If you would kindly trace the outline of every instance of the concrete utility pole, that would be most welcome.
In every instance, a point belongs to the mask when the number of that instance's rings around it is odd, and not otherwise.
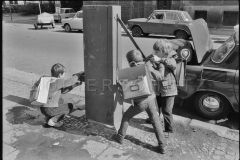
[[[41,15],[41,9],[40,0],[39,2],[39,7],[40,13]]]
[[[117,83],[117,78],[118,70],[121,69],[122,63],[121,46],[121,27],[117,20],[118,17],[121,18],[121,6],[99,5],[87,5],[83,7],[83,26],[84,30],[83,34],[84,40],[84,53],[85,87],[86,109],[86,118],[90,120],[104,124],[114,126],[117,130],[120,126],[123,110],[123,98],[120,89],[121,86]]]

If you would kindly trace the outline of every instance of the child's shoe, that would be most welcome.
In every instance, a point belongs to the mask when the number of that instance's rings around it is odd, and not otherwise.
[[[51,119],[48,120],[48,125],[53,127],[53,125],[54,127],[56,123]]]
[[[165,154],[166,150],[166,149],[165,145],[161,144],[159,144],[159,145],[158,149],[159,147],[159,151],[161,154]]]
[[[117,134],[116,133],[113,137],[113,139],[117,142],[121,144],[123,144],[123,142],[124,138],[121,136]]]
[[[48,125],[54,127],[61,127],[63,125],[63,121],[55,122],[51,119],[48,121]]]

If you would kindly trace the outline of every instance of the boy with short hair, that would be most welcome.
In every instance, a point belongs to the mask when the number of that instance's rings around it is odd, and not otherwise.
[[[58,63],[52,66],[51,71],[51,75],[52,77],[49,89],[49,91],[47,103],[40,107],[41,112],[48,118],[48,124],[49,126],[58,127],[62,126],[63,122],[58,120],[67,114],[71,113],[74,109],[74,107],[72,103],[65,104],[59,105],[58,102],[59,104],[60,95],[66,93],[70,91],[75,87],[81,84],[78,80],[78,76],[74,76],[68,79],[63,79],[65,75],[66,71],[65,67],[62,64]]]
[[[173,120],[172,111],[174,103],[174,99],[177,94],[177,88],[175,76],[176,68],[176,61],[175,59],[177,55],[177,53],[173,50],[172,45],[167,39],[158,39],[153,46],[153,51],[154,57],[150,60],[155,63],[159,65],[158,66],[157,68],[153,69],[150,68],[151,72],[153,72],[156,76],[157,81],[158,81],[156,90],[157,90],[156,94],[156,98],[158,103],[159,111],[159,115],[160,115],[162,111],[164,122],[165,127],[166,137],[169,137],[169,133],[173,133]]]
[[[130,119],[134,117],[136,115],[144,111],[146,111],[148,115],[153,121],[152,125],[154,129],[157,140],[158,140],[159,152],[163,154],[165,153],[165,147],[166,143],[164,141],[163,131],[161,127],[161,124],[159,120],[157,112],[156,96],[157,95],[153,94],[149,96],[142,98],[134,99],[134,105],[131,105],[128,109],[124,114],[122,119],[120,128],[119,128],[118,132],[114,137],[114,139],[118,142],[122,144],[129,124]],[[136,50],[132,50],[127,53],[126,57],[128,61],[130,66],[133,67],[142,64],[144,64],[142,55],[141,55],[140,51]],[[149,68],[151,68],[151,64],[149,61],[147,64]]]

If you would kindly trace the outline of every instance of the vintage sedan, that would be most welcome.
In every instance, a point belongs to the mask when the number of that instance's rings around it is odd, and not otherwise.
[[[143,34],[144,36],[148,36],[150,34],[172,35],[174,35],[176,38],[187,39],[192,36],[188,26],[192,25],[192,21],[193,21],[190,15],[186,11],[170,10],[154,10],[152,14],[147,18],[142,18],[132,19],[128,20],[128,29],[132,31],[132,36],[137,37],[141,36]]]
[[[189,28],[192,34],[193,44],[192,55],[188,61],[186,68],[185,86],[181,87],[179,85],[178,90],[179,90],[178,97],[182,98],[183,102],[187,102],[187,104],[192,104],[201,115],[209,119],[218,119],[226,117],[231,111],[239,112],[239,35],[239,30],[229,37],[218,49],[214,50],[208,29],[203,19],[199,19],[192,22],[195,25],[191,25]]]
[[[70,18],[74,17],[74,16],[76,13],[73,8],[60,8],[60,12],[59,13],[55,13],[53,14],[54,16],[54,21],[59,22],[61,22],[62,19]]]
[[[73,18],[63,19],[62,20],[62,28],[65,29],[66,32],[70,32],[72,30],[81,30],[82,32],[83,28],[83,11],[78,11]]]

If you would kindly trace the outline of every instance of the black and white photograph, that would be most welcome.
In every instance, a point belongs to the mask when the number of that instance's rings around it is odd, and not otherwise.
[[[143,0],[85,1],[2,1],[2,156],[2,160],[239,160],[239,4],[239,0]]]

